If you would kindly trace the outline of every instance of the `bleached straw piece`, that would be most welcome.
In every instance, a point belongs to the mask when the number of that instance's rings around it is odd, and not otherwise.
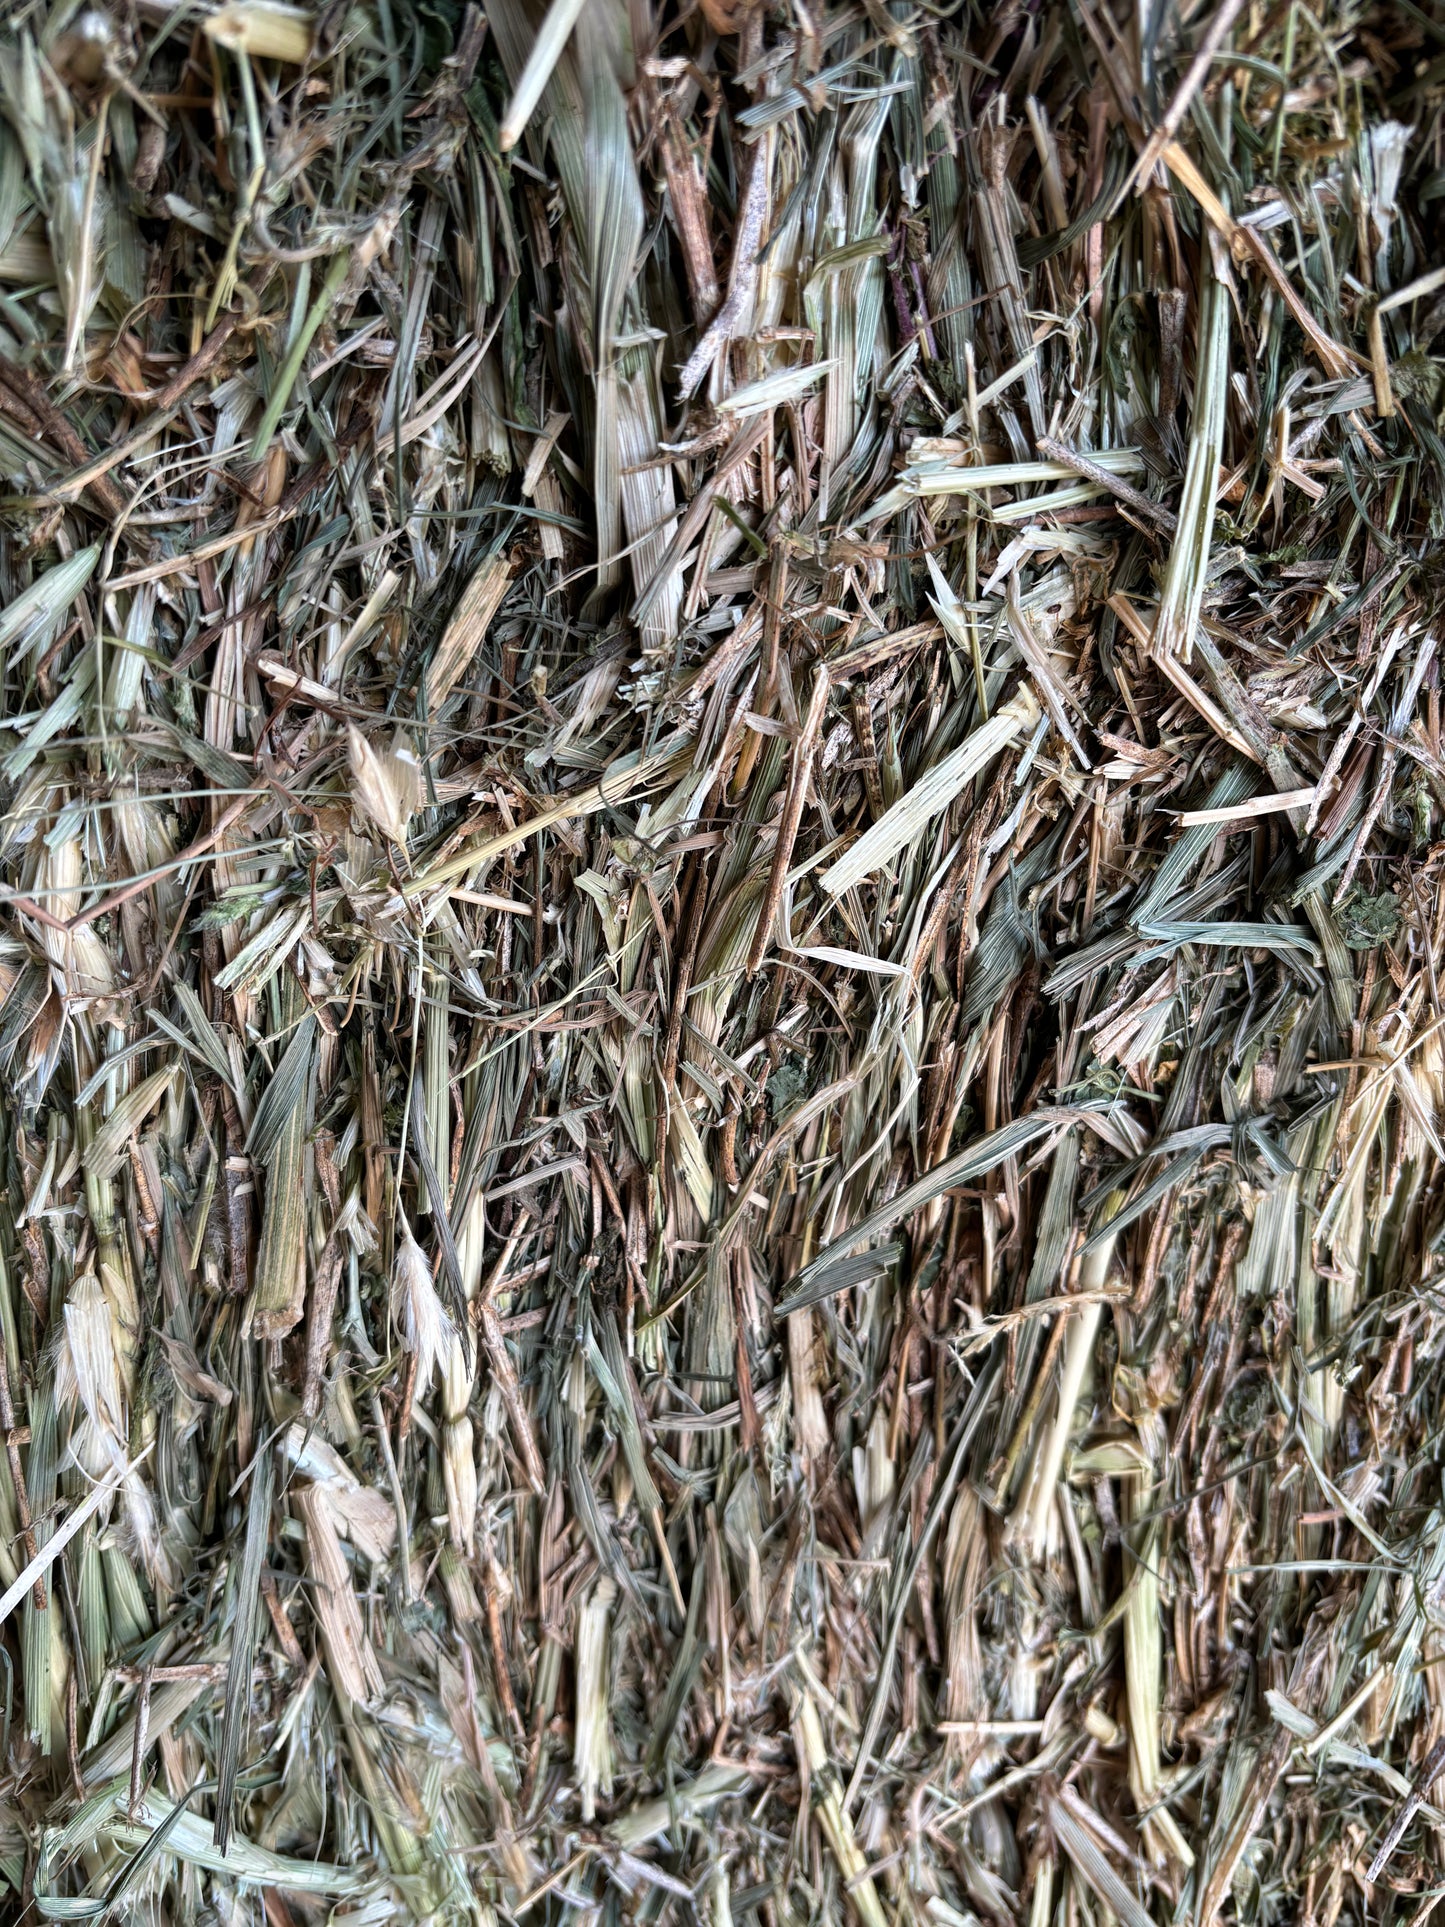
[[[71,1540],[123,1482],[147,1457],[152,1447],[148,1446],[126,1465],[113,1467],[66,1519],[0,1598],[0,1624],[10,1615]]]
[[[586,4],[586,0],[553,0],[512,96],[499,130],[499,145],[502,152],[509,152],[521,138],[561,57]]]
[[[1032,732],[1042,711],[1030,685],[1023,683],[1009,701],[928,772],[868,829],[846,853],[821,876],[822,887],[832,896],[839,896],[882,867],[921,833],[998,754]]]

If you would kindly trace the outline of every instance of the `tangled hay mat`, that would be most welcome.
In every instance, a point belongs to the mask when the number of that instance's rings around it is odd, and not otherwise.
[[[484,0],[10,1],[0,40],[0,1920],[172,1927],[625,1927],[1422,1927],[1445,1894],[1445,783],[1440,696],[1445,567],[1445,11],[1440,0]]]

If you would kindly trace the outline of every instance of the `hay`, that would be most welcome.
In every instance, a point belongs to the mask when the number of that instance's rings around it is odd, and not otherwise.
[[[0,28],[0,1111],[0,1908],[7,1920],[292,1923],[474,1920],[1058,1927],[1424,1921],[1445,1889],[1445,1413],[1442,613],[1445,18],[1435,0],[1191,7],[622,6],[619,0],[34,4]]]

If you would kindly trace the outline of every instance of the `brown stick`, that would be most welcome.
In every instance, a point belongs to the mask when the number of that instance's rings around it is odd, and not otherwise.
[[[41,431],[70,462],[83,464],[90,460],[90,452],[72,426],[53,405],[40,386],[26,371],[0,355],[0,384],[21,402],[40,426]],[[114,486],[103,475],[96,477],[90,485],[96,500],[107,516],[117,518],[124,513],[125,501]]]
[[[708,215],[708,205],[689,146],[680,127],[676,109],[670,104],[663,108],[659,149],[693,305],[694,319],[699,329],[703,329],[713,317],[721,298],[713,255]]]
[[[769,943],[771,927],[780,903],[801,819],[830,686],[827,666],[821,663],[816,666],[807,716],[794,750],[790,783],[778,834],[768,886],[747,961],[746,973],[749,979],[756,974]]]
[[[1122,503],[1170,534],[1178,529],[1178,517],[1162,504],[1153,501],[1131,485],[1089,458],[1048,437],[1039,437],[1036,442],[1037,451],[1046,459],[1056,461],[1072,469],[1082,477],[1109,491]]]
[[[323,1250],[311,1290],[302,1406],[305,1417],[313,1421],[321,1410],[321,1382],[329,1349],[331,1324],[338,1292],[344,1257],[342,1245],[333,1232]]]
[[[1225,0],[1210,25],[1163,118],[1151,133],[1124,190],[1136,183],[1140,193],[1146,187],[1165,146],[1172,140],[1194,96],[1207,77],[1216,52],[1243,10],[1245,0]]]
[[[708,859],[705,852],[697,856],[688,903],[684,940],[675,975],[661,1067],[663,1083],[669,1092],[674,1088],[680,1052],[680,1040],[708,896]]]
[[[499,1318],[490,1299],[505,1278],[508,1265],[530,1221],[527,1210],[520,1211],[496,1265],[477,1298],[472,1314],[478,1326],[494,1379],[511,1423],[515,1441],[529,1485],[538,1496],[546,1490],[543,1464]]]
[[[75,500],[86,488],[95,486],[109,471],[151,441],[178,411],[186,392],[207,373],[238,324],[239,317],[227,314],[193,357],[166,383],[149,397],[153,411],[132,435],[102,455],[88,461],[41,498],[59,504]],[[124,507],[117,495],[117,514]]]
[[[493,1660],[493,1667],[506,1721],[524,1745],[526,1740],[526,1729],[515,1699],[507,1661],[507,1652],[500,1614],[500,1580],[496,1559],[488,1550],[484,1587],[485,1609]]]
[[[134,880],[87,910],[68,920],[63,927],[69,932],[83,926],[116,909],[150,887],[161,874],[177,869],[209,850],[264,791],[257,789],[235,800],[219,819],[213,828],[172,861],[146,877]]]

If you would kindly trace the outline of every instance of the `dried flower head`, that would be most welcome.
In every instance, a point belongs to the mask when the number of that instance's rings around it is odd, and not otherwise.
[[[428,1389],[438,1368],[442,1365],[454,1336],[454,1326],[438,1294],[424,1253],[403,1219],[393,1265],[391,1292],[391,1310],[406,1349],[416,1357],[418,1392]]]
[[[347,745],[356,801],[363,814],[395,844],[404,848],[410,819],[422,801],[423,787],[421,764],[399,734],[390,749],[378,749],[352,724],[347,729]]]

